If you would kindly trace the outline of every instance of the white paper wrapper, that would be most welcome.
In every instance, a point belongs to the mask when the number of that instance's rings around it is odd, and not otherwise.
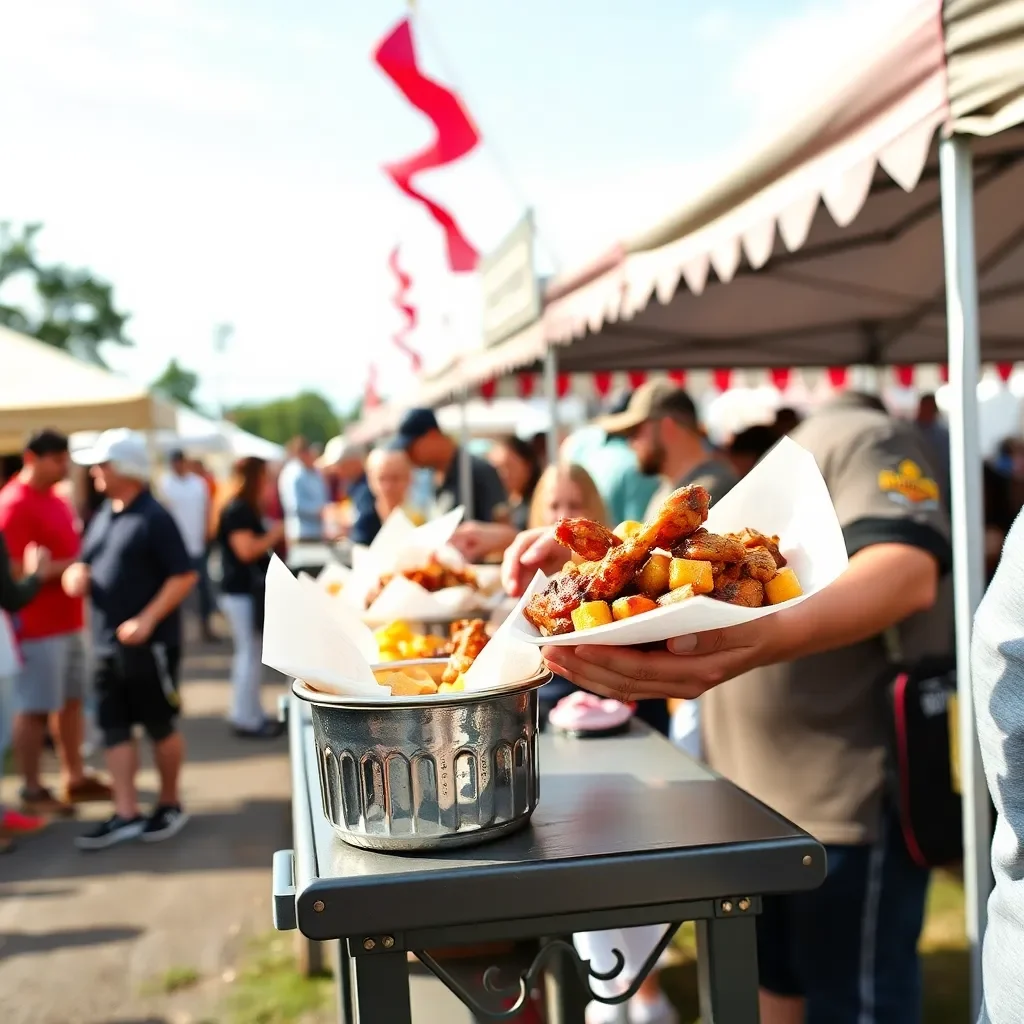
[[[329,593],[333,590],[337,593],[341,593],[351,580],[352,570],[336,562],[329,562],[316,577],[316,582],[321,588]]]
[[[540,649],[536,645],[523,642],[516,634],[515,625],[527,601],[544,585],[543,574],[538,574],[513,611],[498,628],[465,674],[464,684],[467,691],[484,689],[512,684],[534,676],[541,670],[542,661]]]
[[[477,570],[480,588],[455,587],[436,592],[430,592],[400,575],[394,577],[367,608],[366,600],[382,576],[420,567],[435,557],[454,568],[464,564],[448,543],[463,517],[463,509],[459,507],[441,517],[416,528],[400,510],[390,515],[369,547],[355,546],[352,553],[353,568],[339,596],[359,611],[363,621],[373,626],[384,625],[397,620],[428,623],[443,622],[476,614],[485,614],[492,604],[499,585],[500,570],[489,566]]]
[[[682,635],[736,625],[772,614],[800,602],[824,589],[846,569],[848,560],[844,538],[828,490],[812,455],[792,440],[785,438],[741,481],[711,509],[705,528],[714,533],[738,532],[748,527],[780,538],[781,549],[801,583],[803,596],[780,605],[751,609],[731,605],[702,596],[593,629],[551,637],[541,637],[538,630],[519,613],[513,628],[520,638],[539,645],[560,646],[600,645],[623,646],[658,642]]]
[[[390,695],[390,688],[377,682],[373,669],[393,669],[393,663],[382,663],[376,637],[353,607],[321,588],[320,582],[302,573],[297,579],[275,555],[267,572],[265,618],[263,637],[263,663],[289,676],[296,677],[316,689],[330,694],[380,697]],[[540,650],[513,635],[511,616],[495,633],[466,674],[466,689],[486,689],[515,684],[536,674],[540,669]]]
[[[309,578],[305,581],[295,578],[281,560],[273,556],[267,573],[262,662],[288,676],[301,679],[316,689],[343,695],[380,695],[391,691],[377,682],[366,655],[370,650],[365,643],[365,635],[357,631],[367,629],[343,603],[332,597]],[[371,634],[370,638],[376,651],[376,643]]]

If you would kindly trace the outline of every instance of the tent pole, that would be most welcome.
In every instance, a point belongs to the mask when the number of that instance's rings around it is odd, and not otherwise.
[[[985,926],[987,899],[991,888],[989,799],[982,767],[973,707],[970,668],[971,633],[974,617],[984,589],[982,480],[977,389],[980,367],[980,343],[973,201],[973,168],[970,144],[963,136],[942,139],[939,152],[947,316],[950,396],[950,466],[957,661],[961,788],[963,799],[964,857],[963,868],[966,905],[966,924],[971,956],[971,1020],[977,1020],[982,998],[981,975],[981,949]]]
[[[557,355],[553,347],[549,347],[545,352],[544,367],[544,380],[545,396],[548,403],[549,415],[549,421],[547,437],[547,448],[548,464],[553,465],[558,462],[559,435],[557,381]]]
[[[459,481],[465,521],[470,521],[474,519],[475,515],[473,496],[471,454],[469,446],[471,439],[468,404],[469,389],[463,389],[460,394],[460,409],[461,413],[459,459]]]

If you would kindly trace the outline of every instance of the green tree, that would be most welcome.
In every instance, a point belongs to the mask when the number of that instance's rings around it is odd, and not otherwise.
[[[303,392],[293,397],[277,399],[264,403],[252,403],[241,405],[231,410],[229,418],[242,429],[276,443],[284,444],[293,437],[300,435],[314,442],[323,443],[340,432],[341,422],[338,415],[326,398],[316,392]]]
[[[181,366],[176,359],[172,358],[160,376],[152,382],[152,389],[170,400],[194,409],[198,409],[194,396],[199,383],[199,378],[197,374]]]
[[[133,344],[123,332],[130,315],[118,311],[114,301],[112,286],[86,270],[72,268],[62,264],[45,264],[39,260],[36,249],[36,238],[43,226],[37,224],[26,224],[16,233],[9,222],[0,222],[0,294],[6,284],[20,278],[28,279],[31,287],[31,302],[11,304],[0,301],[0,324],[37,338],[42,341],[103,366],[98,347],[105,342],[126,346]]]

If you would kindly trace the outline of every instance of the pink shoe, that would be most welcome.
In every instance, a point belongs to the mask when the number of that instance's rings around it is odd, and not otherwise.
[[[627,731],[634,712],[634,707],[611,699],[605,699],[584,691],[575,691],[557,703],[548,716],[548,721],[555,730],[577,737],[596,737],[616,735]]]

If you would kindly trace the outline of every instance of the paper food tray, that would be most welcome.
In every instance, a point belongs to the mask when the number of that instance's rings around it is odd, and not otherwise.
[[[517,636],[530,643],[548,646],[612,645],[626,646],[660,642],[673,637],[741,624],[776,613],[811,597],[833,582],[846,569],[848,560],[842,530],[825,483],[811,454],[786,437],[741,481],[711,509],[705,525],[709,532],[724,534],[750,528],[767,535],[779,535],[781,550],[802,584],[803,596],[779,605],[748,609],[701,596],[600,627],[546,638],[520,613],[513,628]],[[549,579],[540,572],[528,591],[531,595],[544,589]]]

